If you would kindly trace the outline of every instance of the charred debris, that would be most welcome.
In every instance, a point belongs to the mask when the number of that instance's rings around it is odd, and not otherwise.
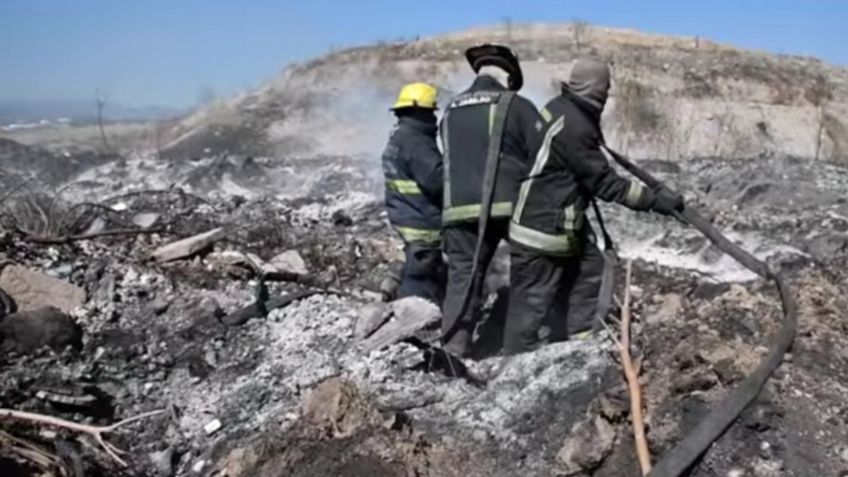
[[[56,187],[6,174],[0,202],[0,414],[0,474],[74,476],[465,475],[638,475],[627,391],[610,334],[604,333],[585,341],[552,344],[505,362],[496,353],[503,311],[503,267],[496,266],[488,285],[487,318],[478,330],[475,355],[459,372],[429,343],[437,334],[438,311],[416,302],[390,300],[392,270],[399,265],[399,244],[387,226],[380,203],[355,167],[341,169],[316,160],[314,174],[336,185],[282,197],[266,189],[249,196],[219,192],[215,174],[191,170],[199,182],[167,187],[101,186],[112,173],[94,176],[95,182]],[[775,177],[743,163],[707,158],[675,167],[646,164],[688,192],[719,228],[734,232],[739,244],[752,235],[785,244],[759,253],[784,270],[798,293],[800,328],[794,351],[757,399],[692,469],[691,475],[837,475],[848,470],[848,409],[844,401],[848,370],[844,322],[848,218],[839,192],[848,173],[838,168],[824,170],[786,158],[767,158]],[[644,392],[646,437],[654,456],[674,446],[759,360],[781,312],[775,291],[759,278],[720,279],[705,272],[643,259],[635,251],[631,292],[633,351]],[[652,243],[681,257],[696,256],[702,264],[720,263],[718,251],[674,225],[650,223],[636,237],[671,229]],[[779,176],[798,177],[796,206],[774,206],[786,196]],[[612,229],[619,237],[634,224],[612,213]],[[262,161],[246,166],[274,174]],[[757,188],[742,179],[758,173]],[[247,187],[249,180],[236,174],[229,177]],[[622,275],[616,295],[624,296]]]

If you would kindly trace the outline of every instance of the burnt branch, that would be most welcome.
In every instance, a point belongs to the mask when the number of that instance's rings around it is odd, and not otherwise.
[[[164,228],[157,228],[153,229],[128,229],[110,230],[87,234],[71,235],[59,237],[54,237],[29,234],[25,231],[19,230],[24,236],[24,240],[32,243],[41,244],[65,244],[77,241],[89,240],[106,237],[117,236],[144,235],[165,232]]]
[[[26,180],[20,184],[14,187],[8,192],[0,198],[0,205],[2,205],[5,201],[16,193],[21,189],[25,187],[34,180],[34,177],[31,177]]]
[[[164,413],[164,410],[158,410],[137,415],[107,426],[97,426],[82,424],[51,416],[40,414],[0,408],[0,419],[12,419],[26,422],[30,422],[45,426],[56,427],[88,435],[94,438],[104,451],[119,464],[125,468],[129,464],[118,455],[125,455],[126,452],[116,447],[105,440],[104,434],[114,433],[122,427],[143,419]]]

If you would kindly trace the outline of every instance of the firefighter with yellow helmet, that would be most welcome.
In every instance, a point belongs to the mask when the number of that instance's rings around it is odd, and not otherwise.
[[[391,110],[398,119],[382,155],[382,165],[385,177],[385,202],[390,222],[404,241],[405,261],[401,282],[397,294],[398,298],[409,296],[420,296],[441,306],[444,295],[445,271],[441,250],[441,208],[443,185],[442,157],[436,142],[437,128],[436,109],[437,89],[427,83],[413,83],[404,86]]]

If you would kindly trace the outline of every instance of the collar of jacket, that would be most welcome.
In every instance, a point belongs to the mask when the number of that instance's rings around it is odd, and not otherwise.
[[[419,132],[431,137],[435,138],[438,130],[437,125],[434,123],[427,122],[417,119],[410,117],[402,117],[397,121],[402,125],[407,126]]]
[[[603,107],[599,108],[581,97],[575,94],[564,85],[563,84],[562,95],[566,100],[570,101],[574,104],[592,120],[595,124],[600,124]]]
[[[476,77],[469,90],[472,91],[505,91],[508,89],[499,82],[491,76],[483,74]]]

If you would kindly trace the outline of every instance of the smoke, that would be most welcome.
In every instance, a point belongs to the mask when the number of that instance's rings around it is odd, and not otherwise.
[[[329,61],[293,72],[276,86],[274,96],[283,97],[298,107],[288,108],[286,116],[270,125],[268,135],[271,142],[280,145],[279,156],[305,158],[333,156],[357,159],[369,182],[378,185],[370,189],[377,193],[382,184],[382,170],[380,158],[396,119],[389,109],[394,102],[401,87],[409,82],[428,82],[437,88],[439,109],[436,113],[440,120],[450,99],[469,87],[476,75],[462,58],[439,61],[413,59],[396,61],[381,61],[377,59],[369,62]],[[540,108],[557,93],[559,82],[550,65],[536,66],[532,64],[525,68],[525,87],[519,92]]]

